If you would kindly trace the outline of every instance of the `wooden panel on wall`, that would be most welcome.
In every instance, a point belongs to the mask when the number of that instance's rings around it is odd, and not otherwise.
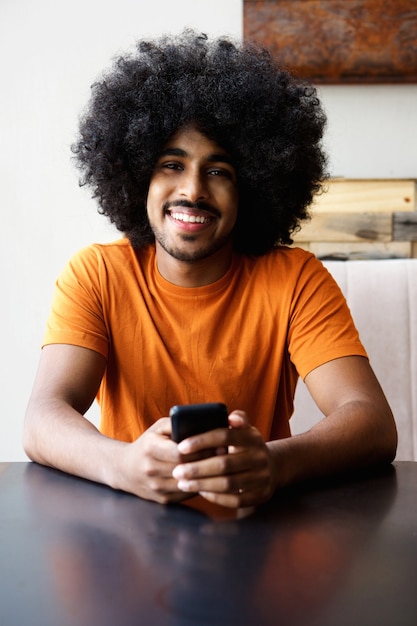
[[[417,197],[415,180],[378,180],[330,179],[327,191],[317,197],[311,208],[312,219],[304,223],[300,231],[294,235],[294,244],[308,249],[321,258],[328,256],[350,258],[413,257],[417,256]]]
[[[309,250],[319,258],[354,259],[360,259],[371,258],[375,259],[384,258],[409,258],[415,256],[413,253],[413,244],[409,242],[311,242],[307,243],[303,242],[297,242],[297,246]]]
[[[417,212],[398,212],[394,214],[393,227],[393,239],[396,240],[417,241]]]
[[[356,179],[334,178],[329,181],[325,192],[316,197],[313,207],[314,213],[331,211],[338,212],[352,211],[359,212],[395,212],[412,211],[417,210],[416,183],[414,179]]]
[[[305,223],[301,230],[296,237],[297,241],[347,242],[352,241],[377,241],[388,242],[393,239],[391,214],[387,213],[369,212],[368,213],[348,212],[343,213],[337,212],[331,212],[327,213],[315,213],[311,221]]]
[[[257,40],[271,50],[279,63],[295,71],[298,75],[317,83],[366,83],[417,82],[417,0],[244,0],[244,39]]]

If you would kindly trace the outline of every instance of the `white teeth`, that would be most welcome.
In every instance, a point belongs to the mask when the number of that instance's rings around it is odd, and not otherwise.
[[[190,215],[187,213],[172,213],[172,217],[177,220],[185,222],[194,223],[206,223],[210,221],[210,217],[198,216]]]

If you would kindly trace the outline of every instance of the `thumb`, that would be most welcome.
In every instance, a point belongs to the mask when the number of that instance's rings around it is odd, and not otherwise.
[[[228,416],[229,422],[229,426],[232,428],[249,428],[250,426],[249,418],[245,412],[241,410],[235,410]]]

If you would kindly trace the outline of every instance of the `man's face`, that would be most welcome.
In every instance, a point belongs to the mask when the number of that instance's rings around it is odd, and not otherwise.
[[[147,200],[148,219],[155,236],[157,249],[175,259],[189,263],[208,258],[223,249],[230,251],[233,228],[237,219],[238,203],[238,193],[236,172],[226,151],[193,127],[191,126],[178,130],[163,148],[151,178]]]

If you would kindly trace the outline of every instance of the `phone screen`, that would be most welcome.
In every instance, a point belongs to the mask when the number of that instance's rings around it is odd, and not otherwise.
[[[200,433],[219,428],[228,428],[228,411],[226,405],[222,403],[205,403],[203,404],[177,405],[171,408],[170,413],[172,428],[172,439],[178,443],[184,439]]]

